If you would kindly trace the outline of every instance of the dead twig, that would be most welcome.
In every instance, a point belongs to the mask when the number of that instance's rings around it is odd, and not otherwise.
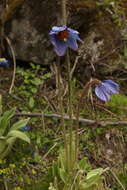
[[[14,67],[13,72],[12,80],[11,85],[9,90],[9,94],[11,94],[13,86],[14,86],[15,77],[16,73],[16,60],[14,50],[11,43],[10,39],[6,36],[5,38],[10,48],[12,55]]]
[[[106,121],[100,120],[102,121],[97,120],[93,120],[82,118],[80,116],[79,121],[79,122],[88,126],[91,125],[99,127],[112,126],[118,126],[122,125],[123,126],[127,126],[127,120],[119,121],[121,120],[111,121],[108,120]],[[51,113],[53,114],[39,113],[16,113],[15,116],[19,116],[34,117],[46,117],[51,118],[55,117],[56,118],[61,119],[61,115],[59,114]],[[65,120],[69,120],[69,116],[68,115],[64,115],[63,118]],[[71,118],[75,121],[77,120],[76,117]]]

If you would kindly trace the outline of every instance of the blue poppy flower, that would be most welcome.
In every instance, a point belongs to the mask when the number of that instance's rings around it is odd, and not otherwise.
[[[31,127],[27,125],[23,127],[22,126],[21,131],[28,131],[32,128]]]
[[[105,102],[109,100],[110,100],[111,96],[111,95],[115,94],[119,92],[119,85],[113,81],[111,80],[105,80],[101,82],[96,86],[95,91],[95,93],[99,99],[100,99]]]
[[[5,58],[0,58],[0,67],[8,67],[9,65],[8,59],[7,61]]]
[[[67,48],[69,47],[74,50],[77,50],[78,48],[77,40],[78,41],[82,42],[82,41],[79,37],[79,32],[70,28],[69,28],[66,26],[61,26],[59,27],[55,26],[53,27],[52,28],[52,29],[49,34],[50,40],[54,47],[54,49],[57,55],[59,56],[63,56],[65,53]]]

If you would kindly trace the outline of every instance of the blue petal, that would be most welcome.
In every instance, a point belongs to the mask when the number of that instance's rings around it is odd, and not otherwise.
[[[103,82],[104,87],[105,86],[107,93],[112,94],[113,94],[120,92],[116,89],[117,88],[106,83],[104,84]]]
[[[7,61],[5,58],[0,58],[0,67],[8,67],[9,65],[8,59]]]
[[[69,34],[69,40],[67,42],[68,46],[72,49],[75,50],[79,49],[78,48],[77,40],[81,41],[81,42],[83,41],[79,38],[78,34],[80,33],[78,31],[68,28]]]
[[[98,98],[105,102],[109,100],[110,98],[110,96],[107,92],[106,94],[106,90],[105,87],[101,84],[97,86],[96,86],[95,90],[95,94],[96,94]]]
[[[74,50],[77,50],[78,48],[77,40],[81,41],[81,42],[83,41],[79,38],[78,34],[79,36],[79,32],[70,28],[67,28],[67,26],[61,26],[59,27],[56,26],[52,27],[52,29],[49,34],[49,37],[51,42],[54,46],[54,49],[57,55],[59,56],[63,56],[65,54],[67,47],[69,47]],[[57,38],[57,34],[62,31],[65,31],[63,30],[68,30],[69,34],[69,39],[65,42],[58,39]]]
[[[106,89],[109,94],[114,94],[119,92],[119,85],[113,81],[111,80],[104,80],[106,81],[102,82]]]
[[[54,34],[58,34],[58,33],[67,29],[67,26],[63,26],[59,27],[56,26],[52,27],[52,29],[49,34],[49,35]]]
[[[54,34],[50,34],[49,37],[51,42],[55,47],[56,45],[56,35]]]
[[[119,90],[119,85],[113,81],[111,80],[104,80],[106,81],[102,81],[107,85],[111,87],[109,88],[113,89],[111,90],[115,92],[113,93],[118,93],[120,89]]]
[[[64,56],[67,48],[67,43],[65,42],[61,42],[57,40],[57,42],[54,49],[57,55],[60,56]]]
[[[68,45],[67,46],[67,42],[65,42],[58,40],[55,34],[51,34],[53,35],[50,35],[50,40],[53,45],[54,45],[54,49],[57,55],[60,56],[64,56],[65,53]]]
[[[31,127],[27,125],[23,127],[22,126],[21,131],[28,131],[32,128]]]
[[[69,37],[70,39],[79,40],[80,42],[84,42],[79,38],[78,34],[79,36],[79,32],[70,28],[68,28],[69,34],[70,36]]]
[[[70,38],[67,42],[68,45],[71,49],[76,50],[78,49],[78,45],[76,40],[72,38]]]

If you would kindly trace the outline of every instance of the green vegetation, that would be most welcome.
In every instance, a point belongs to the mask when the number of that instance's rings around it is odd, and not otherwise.
[[[0,180],[1,190],[127,190],[127,135],[127,107],[126,84],[126,70],[127,48],[125,42],[117,56],[117,64],[113,67],[107,68],[99,77],[103,81],[90,77],[88,81],[82,78],[82,73],[76,73],[76,68],[72,71],[68,50],[64,64],[54,61],[51,67],[38,65],[30,62],[27,67],[17,66],[16,73],[15,86],[13,87],[12,94],[8,94],[11,75],[10,73],[11,69],[3,68],[0,71],[5,74],[1,76],[0,115]],[[83,0],[78,4],[97,7],[100,11],[104,10],[111,14],[113,23],[122,30],[124,25],[123,20],[124,11],[122,1],[108,0],[92,2]],[[118,95],[115,84],[113,81],[113,87],[108,83],[104,86],[104,78],[107,80],[112,79],[118,82],[121,90]],[[98,87],[99,93],[95,93],[95,87]],[[19,4],[24,1],[14,1]],[[123,39],[126,41],[126,35],[123,35]],[[92,74],[98,76],[94,70]],[[123,71],[119,74],[119,68]],[[107,100],[111,95],[111,98],[108,102]],[[15,9],[16,5],[11,8]]]

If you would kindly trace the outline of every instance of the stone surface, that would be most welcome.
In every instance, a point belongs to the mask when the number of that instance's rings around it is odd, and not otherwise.
[[[60,5],[53,0],[36,0],[28,1],[26,0],[21,7],[17,9],[12,19],[6,23],[6,34],[11,40],[15,53],[17,59],[20,60],[30,62],[30,61],[41,64],[49,64],[53,62],[56,57],[51,44],[49,40],[48,34],[52,26],[57,25],[57,21],[60,20]],[[97,62],[101,55],[108,52],[112,49],[116,47],[119,42],[119,33],[116,28],[111,19],[109,14],[107,15],[97,8],[94,3],[88,4],[90,2],[86,0],[86,4],[81,5],[80,0],[78,4],[77,4],[72,0],[68,7],[68,13],[69,17],[68,22],[69,26],[77,30],[81,33],[81,37],[84,41],[84,45],[80,45],[79,51],[80,55],[80,62],[82,62],[84,69],[90,67],[92,62]],[[90,63],[88,67],[84,67],[84,65],[88,65],[86,64]],[[74,62],[74,56],[71,56]],[[71,51],[72,55],[76,54]]]
[[[55,1],[49,0],[37,0],[28,1],[26,0],[23,4],[16,12],[12,19],[7,23],[6,28],[6,33],[11,40],[15,53],[17,59],[26,61],[30,62],[31,61],[36,63],[45,64],[49,63],[52,61],[54,54],[51,50],[52,48],[48,38],[48,34],[51,28],[55,23],[56,25],[55,21],[57,16],[57,9],[55,5],[54,7]]]

